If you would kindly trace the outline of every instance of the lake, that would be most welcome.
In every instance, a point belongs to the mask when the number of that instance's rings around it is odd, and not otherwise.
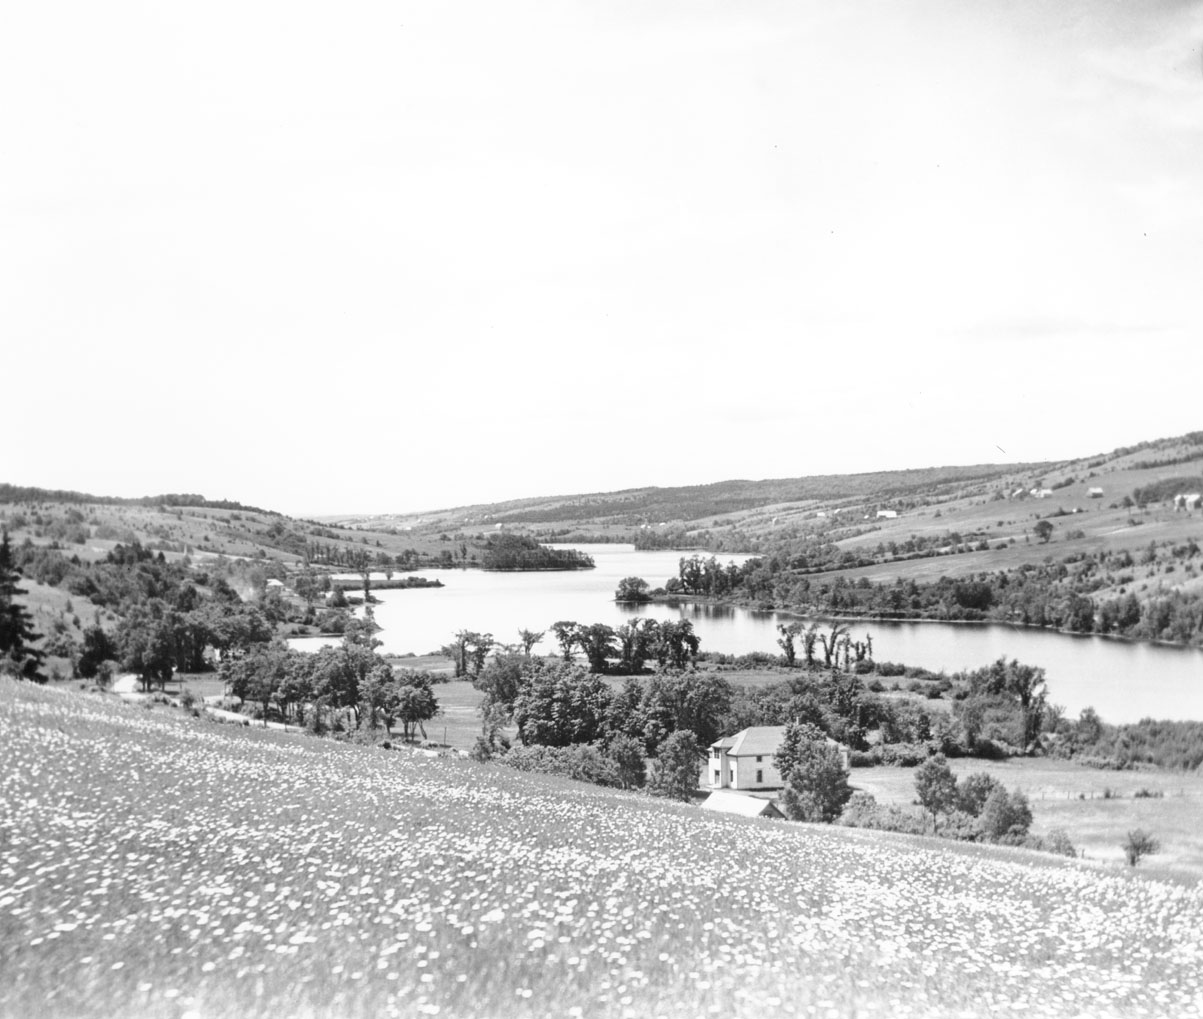
[[[425,654],[448,643],[460,628],[491,633],[499,642],[516,643],[519,629],[546,630],[558,620],[617,625],[635,616],[691,619],[704,651],[744,654],[756,651],[778,653],[776,624],[795,618],[786,614],[684,602],[677,605],[619,606],[611,600],[621,578],[641,576],[655,588],[677,573],[681,551],[635,551],[631,545],[572,545],[593,557],[597,568],[587,571],[507,573],[449,569],[422,570],[419,575],[442,580],[444,588],[375,591],[375,613],[384,652]],[[1126,642],[1095,636],[1070,635],[1003,624],[963,624],[871,621],[851,623],[854,639],[871,634],[876,659],[950,672],[983,666],[1002,656],[1045,668],[1050,702],[1063,706],[1072,718],[1090,705],[1109,723],[1131,722],[1146,717],[1180,720],[1203,719],[1203,650]],[[535,650],[549,654],[557,650],[550,632]],[[314,639],[293,641],[295,646],[311,649],[321,645]],[[749,556],[719,555],[720,563],[745,561]]]

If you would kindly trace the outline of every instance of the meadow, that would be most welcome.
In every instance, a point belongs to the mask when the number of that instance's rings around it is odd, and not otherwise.
[[[691,807],[481,765],[213,723],[104,697],[0,681],[0,1015],[8,1017],[549,1016],[1125,1016],[1203,1015],[1203,893],[1198,888],[1016,850],[941,844],[885,834],[708,814]]]
[[[1203,775],[1193,772],[1154,770],[1113,771],[1088,768],[1069,761],[1045,758],[1014,758],[1003,761],[953,759],[948,762],[958,780],[980,771],[991,775],[1009,789],[1020,789],[1029,799],[1033,814],[1033,834],[1046,835],[1053,829],[1063,829],[1085,858],[1118,867],[1125,863],[1121,846],[1129,830],[1140,828],[1156,836],[1162,850],[1141,863],[1141,868],[1167,876],[1188,876],[1194,880],[1203,879]],[[914,770],[894,767],[854,768],[849,779],[854,788],[872,794],[879,803],[907,807],[915,802]]]

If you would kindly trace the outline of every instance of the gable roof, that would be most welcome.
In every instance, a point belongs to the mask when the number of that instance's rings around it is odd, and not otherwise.
[[[747,728],[729,738],[731,742],[726,755],[732,757],[774,755],[785,739],[786,726],[757,726]],[[720,745],[726,741],[724,740],[715,745]]]
[[[785,817],[773,801],[730,791],[713,791],[700,806],[705,809],[746,816],[762,816],[778,818]]]
[[[717,749],[724,752],[726,757],[773,756],[779,750],[785,738],[787,726],[758,726],[747,728],[732,736],[725,737],[711,744],[709,749]],[[829,736],[824,741],[829,745],[845,749],[844,745]]]

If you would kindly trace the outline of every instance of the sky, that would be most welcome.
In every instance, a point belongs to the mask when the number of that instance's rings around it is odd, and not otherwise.
[[[186,4],[50,1],[4,5],[0,25],[0,391],[8,440],[0,448],[0,481],[123,496],[190,491],[301,515],[406,512],[531,496],[954,464],[1071,458],[1199,428],[1203,294],[1203,4],[1165,0],[683,0],[679,2],[225,2]]]

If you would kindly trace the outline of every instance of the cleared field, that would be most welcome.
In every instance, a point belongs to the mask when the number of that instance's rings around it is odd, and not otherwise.
[[[1203,896],[1198,889],[1029,853],[947,845],[874,833],[714,815],[694,808],[456,761],[350,746],[308,737],[219,726],[83,695],[0,683],[0,1016],[66,1017],[669,1016],[1078,1016],[1199,1015],[1203,1000]]]
[[[986,771],[1009,789],[1019,788],[1029,799],[1033,814],[1033,834],[1046,834],[1050,829],[1062,828],[1087,858],[1118,866],[1124,864],[1121,846],[1129,830],[1142,828],[1159,839],[1163,849],[1140,866],[1189,874],[1195,879],[1203,878],[1203,774],[1160,771],[1110,771],[1086,768],[1067,761],[1047,759],[1013,759],[1001,762],[954,758],[949,763],[956,777]],[[870,793],[881,803],[909,806],[915,801],[914,770],[890,767],[854,768],[850,780],[854,788]],[[1137,797],[1139,791],[1155,795]]]

